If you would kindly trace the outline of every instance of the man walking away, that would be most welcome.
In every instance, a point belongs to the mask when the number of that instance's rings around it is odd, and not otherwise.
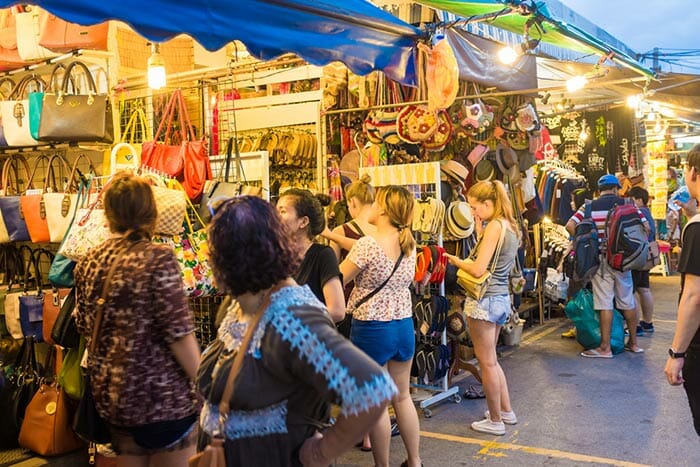
[[[646,334],[650,334],[654,332],[653,319],[654,304],[653,303],[653,297],[651,292],[649,279],[650,275],[649,270],[632,270],[634,289],[638,296],[638,308],[641,308],[641,314],[642,318],[637,327],[637,336]],[[656,233],[655,222],[648,207],[649,194],[645,189],[636,186],[629,190],[629,195],[634,201],[638,209],[642,212],[648,223],[649,227],[649,234],[648,238],[649,242],[656,240]]]
[[[631,271],[619,271],[612,268],[608,263],[605,253],[606,237],[606,225],[609,211],[615,206],[624,204],[625,200],[617,195],[620,184],[616,176],[612,174],[605,174],[598,181],[599,197],[591,201],[591,216],[597,227],[600,246],[600,265],[592,280],[592,285],[595,310],[599,311],[600,319],[601,342],[599,348],[583,351],[580,356],[590,358],[613,358],[610,343],[613,311],[616,304],[626,320],[630,333],[629,340],[625,346],[625,350],[636,353],[644,352],[637,344],[636,331],[638,323]],[[573,236],[577,225],[583,220],[585,215],[585,204],[578,209],[566,224],[566,229]],[[638,214],[646,227],[646,220],[640,211]]]
[[[681,273],[681,289],[676,328],[665,367],[665,374],[669,383],[674,386],[683,384],[688,398],[696,432],[700,435],[700,334],[698,330],[700,326],[700,216],[697,212],[697,202],[700,198],[700,144],[696,144],[688,153],[685,171],[685,178],[691,197],[690,201],[682,206],[690,219],[681,236],[682,245],[678,269]]]

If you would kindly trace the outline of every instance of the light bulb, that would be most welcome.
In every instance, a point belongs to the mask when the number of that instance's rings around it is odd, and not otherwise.
[[[147,74],[149,87],[153,89],[162,89],[166,84],[166,78],[165,61],[159,51],[159,44],[153,44],[153,51],[147,62]]]
[[[635,110],[639,108],[642,100],[642,96],[638,94],[634,95],[632,95],[627,98],[627,106],[630,108],[635,109]]]
[[[581,74],[580,76],[576,76],[567,80],[566,85],[568,91],[573,92],[577,91],[581,89],[585,86],[587,82],[587,78]]]
[[[501,62],[505,64],[511,64],[518,58],[518,54],[513,47],[507,46],[500,49],[498,53],[498,57]]]

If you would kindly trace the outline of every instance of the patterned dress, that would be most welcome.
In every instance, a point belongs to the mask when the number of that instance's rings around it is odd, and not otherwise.
[[[172,250],[165,246],[142,241],[122,255],[132,242],[122,238],[114,238],[90,251],[75,267],[75,280],[77,308],[76,321],[79,331],[90,342],[93,328],[95,304],[101,295],[104,281],[115,258],[121,255],[110,286],[98,342],[94,354],[89,357],[88,370],[98,412],[115,426],[133,427],[156,422],[177,420],[195,414],[198,409],[196,394],[187,377],[170,350],[169,344],[195,331],[193,321],[183,289],[180,270]]]
[[[329,421],[330,402],[339,405],[343,414],[352,415],[361,413],[390,399],[398,391],[386,372],[347,340],[338,334],[324,307],[306,286],[288,286],[272,294],[270,304],[257,327],[236,382],[228,416],[224,425],[227,466],[299,466],[298,451],[305,440]],[[211,435],[219,429],[218,405],[233,361],[247,329],[247,323],[239,321],[240,307],[234,302],[219,328],[218,337],[203,354],[197,383],[199,391],[206,399],[200,420],[204,432]]]

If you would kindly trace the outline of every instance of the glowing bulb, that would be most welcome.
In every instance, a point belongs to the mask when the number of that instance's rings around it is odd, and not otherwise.
[[[582,76],[576,76],[566,81],[566,86],[568,91],[573,92],[577,91],[581,89],[585,86],[587,82],[587,77],[580,75]]]
[[[579,134],[579,139],[582,141],[586,141],[586,140],[588,137],[588,133],[586,129],[584,127]]]
[[[160,89],[166,85],[166,78],[165,61],[159,51],[159,44],[153,44],[152,53],[147,62],[147,72],[148,84],[151,89]]]
[[[642,96],[638,94],[636,95],[632,95],[627,98],[627,106],[630,108],[634,109],[638,109],[639,108],[642,101]]]
[[[511,46],[507,46],[500,49],[498,53],[498,57],[501,62],[505,64],[511,64],[518,58],[518,54]]]

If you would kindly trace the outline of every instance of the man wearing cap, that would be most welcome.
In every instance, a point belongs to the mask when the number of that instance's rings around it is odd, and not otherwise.
[[[611,174],[604,174],[598,181],[599,197],[591,201],[591,216],[597,227],[601,250],[600,265],[592,280],[594,307],[600,314],[601,343],[598,348],[584,351],[579,355],[589,358],[613,358],[610,343],[613,309],[615,305],[622,313],[627,323],[630,335],[624,349],[636,353],[644,352],[637,346],[636,331],[638,322],[631,271],[618,271],[609,266],[605,257],[606,224],[609,211],[616,205],[624,204],[625,200],[618,196],[618,190],[621,186],[615,175]],[[566,229],[570,234],[574,235],[576,227],[585,217],[585,203],[573,215],[566,224]],[[640,211],[639,215],[644,225],[648,230],[648,223]]]

